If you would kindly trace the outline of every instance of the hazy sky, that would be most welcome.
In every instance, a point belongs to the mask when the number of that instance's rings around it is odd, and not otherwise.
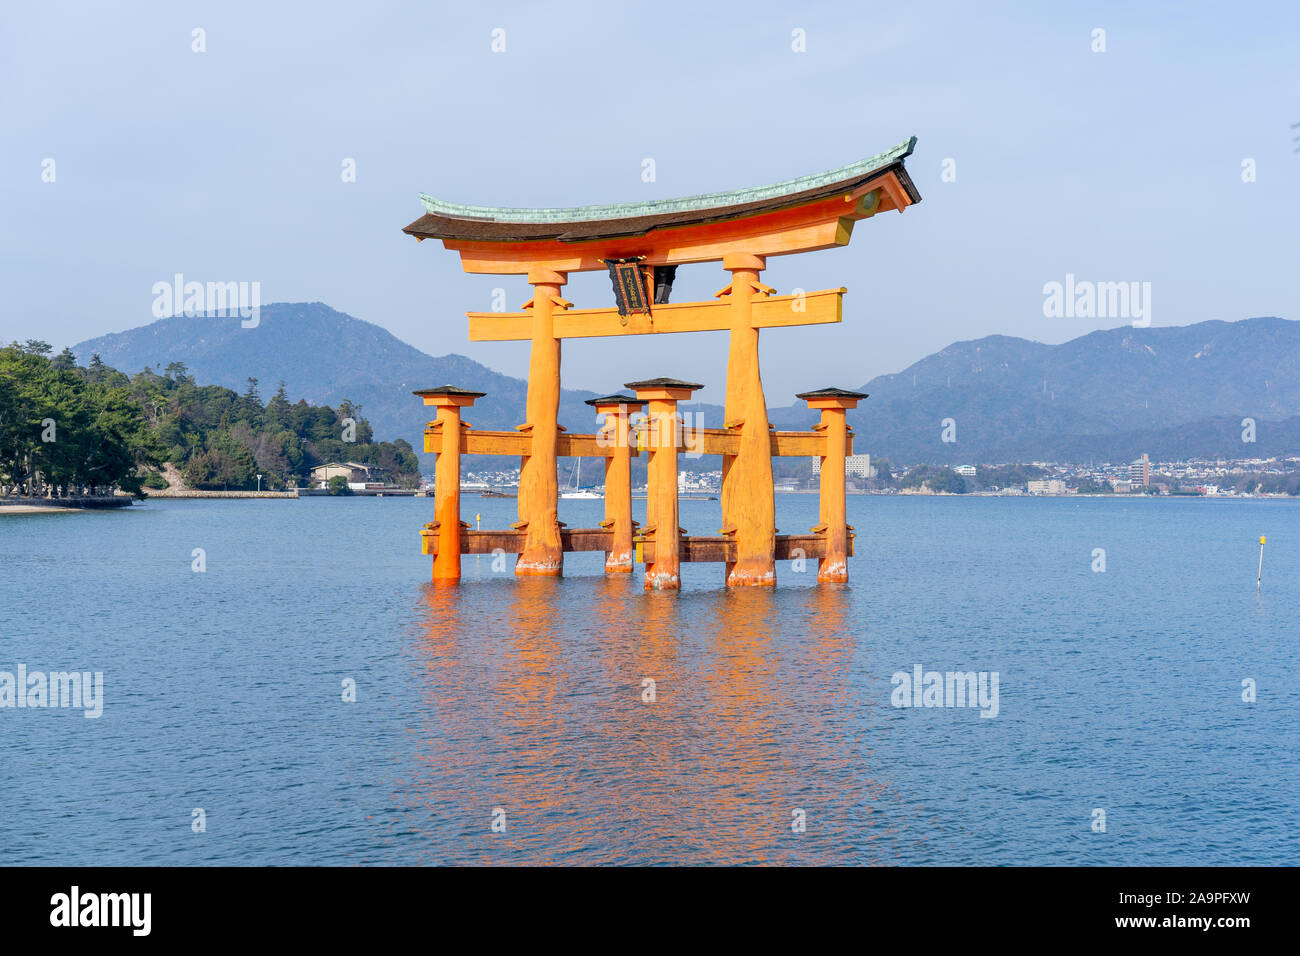
[[[824,383],[851,386],[902,367],[951,342],[1000,332],[1055,343],[1123,320],[1043,317],[1043,285],[1072,273],[1081,280],[1150,282],[1153,325],[1266,315],[1300,318],[1296,260],[1300,164],[1290,124],[1300,122],[1300,6],[1293,3],[573,3],[174,3],[68,4],[7,4],[0,32],[1,339],[41,337],[58,346],[151,322],[152,285],[178,272],[195,281],[260,281],[263,301],[319,301],[380,325],[430,354],[457,352],[514,375],[526,372],[526,343],[467,343],[465,310],[490,310],[492,289],[504,286],[513,310],[530,295],[524,279],[464,275],[457,255],[399,232],[422,213],[419,191],[466,203],[536,206],[630,201],[757,185],[839,166],[918,136],[908,167],[924,202],[859,224],[848,248],[771,260],[763,278],[780,291],[848,286],[843,325],[763,332],[763,364],[769,402]],[[704,400],[721,400],[726,333],[566,341],[564,384],[606,391],[633,379],[668,374],[707,383]],[[716,263],[682,268],[673,299],[710,298],[728,276]],[[573,275],[564,295],[582,307],[613,303],[606,275]],[[656,182],[641,181],[645,157],[656,160]],[[356,183],[342,182],[342,162],[356,160]],[[792,51],[793,30],[806,31],[806,53]],[[205,30],[206,52],[192,52],[194,28]],[[505,30],[505,53],[491,52],[495,28]],[[1242,182],[1245,158],[1254,159],[1257,182]],[[941,180],[944,159],[955,160],[956,182]],[[42,182],[43,160],[54,159],[55,182]],[[1095,28],[1105,30],[1105,52],[1093,52]]]

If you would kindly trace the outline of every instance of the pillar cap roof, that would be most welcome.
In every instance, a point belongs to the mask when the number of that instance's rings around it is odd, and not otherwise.
[[[607,405],[642,404],[640,400],[635,397],[621,394],[613,394],[605,396],[586,400],[585,403],[591,406]]]
[[[670,378],[662,377],[642,381],[625,383],[625,387],[639,390],[646,389],[665,388],[693,390],[699,390],[704,388],[703,384],[692,383]]]
[[[797,394],[796,398],[803,400],[822,398],[866,399],[869,394],[835,387],[825,387],[817,390]]]
[[[483,397],[488,393],[469,390],[448,384],[434,388],[418,390],[413,391],[412,394],[422,397],[427,396],[435,396],[439,395],[469,397],[477,398]]]

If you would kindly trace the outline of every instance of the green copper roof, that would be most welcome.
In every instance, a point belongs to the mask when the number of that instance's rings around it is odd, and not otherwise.
[[[446,202],[422,193],[420,197],[427,213],[438,216],[516,223],[566,223],[618,219],[702,210],[773,199],[860,177],[899,162],[911,154],[917,141],[915,136],[892,149],[837,169],[763,186],[731,191],[709,193],[681,198],[629,203],[558,208],[487,207]]]

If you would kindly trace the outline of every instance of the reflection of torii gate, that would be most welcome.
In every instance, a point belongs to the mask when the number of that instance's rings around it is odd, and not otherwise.
[[[437,453],[436,518],[424,531],[425,552],[435,555],[433,579],[458,580],[461,553],[490,553],[496,548],[519,554],[516,574],[559,575],[565,550],[605,550],[607,571],[631,571],[630,459],[636,443],[650,451],[647,523],[637,540],[647,565],[646,587],[678,587],[678,560],[724,561],[729,585],[773,585],[776,559],[802,555],[820,560],[819,580],[845,580],[852,543],[844,512],[844,457],[852,448],[844,414],[865,396],[832,388],[800,395],[823,414],[815,432],[772,432],[759,370],[758,339],[761,328],[840,322],[844,288],[782,296],[758,280],[768,257],[847,245],[857,221],[891,209],[900,211],[921,199],[902,163],[915,145],[915,138],[889,151],[831,172],[752,189],[641,203],[557,209],[467,207],[422,196],[427,213],[403,230],[419,239],[436,238],[460,255],[465,272],[526,275],[535,292],[519,313],[468,312],[470,341],[531,340],[526,422],[514,432],[476,432],[460,422],[460,410],[482,395],[449,386],[415,392],[440,411],[426,431],[425,451]],[[677,525],[677,456],[682,440],[677,405],[701,385],[661,379],[629,384],[638,394],[591,401],[606,423],[597,435],[565,435],[558,424],[562,338],[704,331],[730,331],[723,429],[697,429],[691,450],[723,456],[721,537],[684,537]],[[520,454],[519,520],[510,531],[471,532],[459,519],[459,458],[460,454]],[[776,535],[772,455],[821,455],[821,520],[808,536]],[[603,456],[607,461],[606,520],[600,529],[566,529],[557,519],[557,456]],[[710,302],[667,303],[673,270],[680,264],[719,260],[733,278]],[[569,272],[610,270],[618,307],[579,310],[559,295]],[[629,429],[630,411],[649,405],[646,428]]]

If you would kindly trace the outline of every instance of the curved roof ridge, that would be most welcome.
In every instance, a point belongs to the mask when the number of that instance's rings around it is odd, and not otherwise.
[[[704,210],[778,198],[863,176],[901,161],[911,154],[917,141],[914,136],[891,149],[836,169],[767,185],[737,190],[699,194],[675,199],[662,199],[628,203],[548,208],[506,207],[488,207],[447,202],[422,193],[420,198],[428,214],[450,218],[508,223],[568,223],[607,220]]]

